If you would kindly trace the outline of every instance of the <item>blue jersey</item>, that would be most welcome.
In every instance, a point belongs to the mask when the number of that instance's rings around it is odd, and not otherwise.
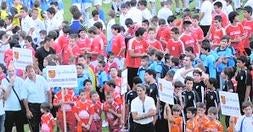
[[[147,69],[148,68],[145,68],[141,66],[141,67],[138,68],[137,74],[140,78],[142,81],[143,82],[145,82],[144,75],[145,77],[145,73]]]
[[[215,57],[211,54],[210,54],[206,56],[205,60],[203,60],[203,63],[207,70],[207,72],[210,76],[210,78],[216,78],[216,66],[215,65],[216,61]]]
[[[157,62],[159,61],[155,61],[152,63],[151,64],[149,67],[149,69],[151,69],[155,71],[156,71],[157,74],[161,75],[162,74],[163,66],[162,67],[163,63],[162,61]]]
[[[75,89],[74,87],[74,91],[75,95],[79,95],[79,93],[81,89],[84,89],[84,85],[83,84],[86,79],[89,79],[87,75],[81,75],[77,77],[77,83],[78,85]]]
[[[103,87],[105,82],[108,81],[108,77],[105,71],[101,71],[103,72],[99,72],[98,75],[97,79],[98,83],[98,87],[101,88]]]

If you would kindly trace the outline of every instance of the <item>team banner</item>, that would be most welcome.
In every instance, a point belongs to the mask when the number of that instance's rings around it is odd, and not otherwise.
[[[221,91],[219,91],[219,95],[221,108],[221,111],[223,115],[232,116],[239,116],[241,115],[240,110],[239,100],[238,95],[237,93],[233,93]]]
[[[174,97],[173,99],[174,88],[171,82],[169,82],[163,79],[158,79],[158,87],[159,91],[158,89],[159,95],[159,99],[164,102],[169,104],[174,105]]]
[[[125,94],[127,91],[128,84],[127,79],[128,81],[128,76],[127,72],[128,72],[126,68],[123,72],[122,70],[121,77],[122,78],[121,85],[121,95]]]
[[[60,87],[69,88],[77,87],[77,75],[76,66],[74,65],[59,65],[57,66],[48,66],[46,67],[47,71],[46,74],[48,82],[50,87]]]
[[[14,65],[16,69],[20,69],[25,70],[25,67],[28,65],[33,64],[33,59],[32,50],[29,49],[17,48],[14,47],[12,50],[13,50],[13,59]]]

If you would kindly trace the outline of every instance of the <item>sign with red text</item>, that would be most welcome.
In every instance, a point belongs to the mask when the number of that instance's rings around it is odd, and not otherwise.
[[[233,93],[221,91],[219,91],[219,95],[220,101],[221,111],[223,115],[232,116],[241,116],[239,101],[238,95],[237,93]]]
[[[55,66],[48,66],[46,67],[47,71],[46,70],[47,78],[48,82],[50,87],[57,87],[70,88],[77,87],[77,75],[76,66],[74,65],[59,65]]]

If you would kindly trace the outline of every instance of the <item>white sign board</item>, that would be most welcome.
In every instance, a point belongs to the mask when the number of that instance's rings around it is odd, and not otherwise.
[[[20,69],[25,70],[25,67],[28,65],[33,64],[33,58],[32,51],[31,49],[15,48],[14,46],[13,51],[13,59],[14,65],[16,69]]]
[[[240,109],[238,94],[237,93],[233,93],[221,91],[219,91],[220,104],[221,106],[221,111],[223,115],[232,116],[241,116]]]
[[[46,67],[47,71],[46,73],[48,82],[50,87],[58,87],[69,88],[77,87],[77,75],[76,66],[74,65],[59,65],[57,66],[48,66]]]
[[[123,72],[122,70],[121,77],[122,78],[121,85],[121,95],[125,94],[127,91],[128,84],[127,79],[128,81],[128,76],[127,72],[128,72],[126,68]]]
[[[173,99],[174,88],[171,82],[169,82],[163,79],[158,79],[158,88],[159,96],[160,100],[164,102],[169,104],[174,105],[174,97]]]

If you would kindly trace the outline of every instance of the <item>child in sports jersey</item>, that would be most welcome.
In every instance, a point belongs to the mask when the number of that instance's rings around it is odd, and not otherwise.
[[[193,70],[194,81],[193,86],[193,90],[194,90],[198,93],[200,100],[200,102],[204,102],[204,95],[206,86],[204,82],[202,76],[202,72],[198,69],[194,69],[196,70]]]
[[[155,38],[156,36],[156,29],[151,27],[151,28],[148,29],[148,38],[147,42],[149,46],[149,49],[155,49],[157,51],[163,52],[164,50],[162,44],[159,42],[161,41],[159,41]]]
[[[184,86],[182,82],[180,81],[176,81],[174,84],[174,95],[173,93],[174,100],[174,104],[179,104],[181,107],[183,105],[182,98],[182,91]]]
[[[206,122],[203,123],[205,124],[201,124],[204,126],[204,131],[211,132],[209,131],[222,132],[224,131],[224,128],[222,124],[217,120],[218,112],[217,108],[213,107],[210,107],[208,110],[208,119],[210,119]]]
[[[92,91],[90,92],[91,104],[94,110],[93,118],[91,126],[91,130],[92,129],[96,130],[96,132],[102,132],[102,117],[101,119],[102,111],[102,103],[100,101],[98,93],[96,91]]]
[[[50,112],[50,105],[47,103],[42,103],[40,107],[41,107],[41,111],[43,114],[41,117],[41,132],[53,132],[54,130],[55,124],[56,124],[55,120],[53,116]]]
[[[183,118],[180,116],[181,112],[181,106],[177,104],[175,104],[174,106],[173,104],[172,111],[169,105],[166,105],[165,108],[164,115],[165,119],[169,120],[168,121],[168,124],[169,132],[179,132],[183,131]]]
[[[114,62],[115,58],[115,57],[113,53],[111,52],[110,51],[107,55],[107,58],[108,60],[105,66],[105,69],[106,73],[109,73],[111,67],[113,67],[118,68],[118,64],[116,62],[115,60]]]
[[[120,132],[121,128],[121,122],[122,124],[121,117],[122,119],[121,114],[121,109],[120,105],[117,104],[113,99],[113,97],[111,93],[108,93],[106,96],[106,101],[103,105],[103,111],[105,112],[106,118],[108,122],[109,126],[109,131],[112,132]]]
[[[184,105],[183,103],[184,109],[184,113],[186,113],[186,109],[189,107],[196,107],[196,103],[199,102],[199,96],[193,89],[193,85],[194,79],[191,77],[187,76],[185,79],[185,91],[182,92],[183,101]]]
[[[141,79],[143,83],[145,80],[144,81],[145,72],[148,68],[149,58],[150,57],[146,55],[142,57],[141,58],[141,65],[138,69],[137,74]]]
[[[77,40],[77,44],[80,49],[80,53],[83,54],[89,52],[91,52],[91,41],[87,34],[87,29],[83,27],[79,30],[78,35],[79,35],[79,39]]]
[[[155,60],[150,64],[149,69],[153,69],[152,70],[156,71],[157,75],[157,77],[163,78],[164,76],[162,75],[164,75],[163,71],[164,63],[162,62],[163,56],[164,56],[162,52],[157,51],[156,53],[155,51]]]
[[[108,87],[108,90],[105,91],[105,94],[111,94],[114,100],[117,104],[121,106],[122,104],[123,106],[123,101],[120,94],[120,87],[116,86],[116,84],[114,80],[110,80],[105,83],[105,87]]]
[[[218,15],[216,17],[215,15],[213,22],[212,26],[211,26],[207,36],[207,38],[209,38],[212,43],[212,49],[216,48],[216,47],[220,46],[220,43],[222,38],[225,34],[225,30],[223,26],[222,28],[222,17]]]
[[[178,28],[177,27],[173,27],[171,30],[170,35],[171,35],[171,39],[168,40],[166,44],[165,52],[170,54],[171,55],[175,57],[179,57],[181,53],[184,53],[184,46],[181,40],[179,40],[179,37],[180,33]]]
[[[105,82],[109,79],[108,78],[106,72],[104,71],[105,63],[104,61],[99,61],[97,67],[98,72],[97,73],[97,87],[96,89],[99,94],[101,100],[104,100],[105,99],[104,94],[104,90],[103,90]]]
[[[207,116],[205,114],[206,109],[206,105],[204,103],[200,102],[198,102],[196,106],[197,110],[197,114],[194,118],[194,132],[202,132],[204,131],[204,127],[203,124],[209,120]]]
[[[157,30],[157,32],[156,39],[159,40],[162,44],[164,48],[166,44],[168,39],[170,39],[170,28],[168,28],[166,24],[166,20],[162,19],[158,19],[160,20],[158,22],[159,26]]]
[[[88,35],[91,40],[91,50],[90,54],[92,54],[92,60],[96,60],[96,58],[100,55],[104,55],[104,44],[103,40],[99,35],[99,31],[98,31],[97,27],[93,26],[89,28],[88,31]]]
[[[244,48],[245,48],[248,55],[249,55],[250,51],[249,53],[249,47],[250,39],[251,41],[253,36],[252,34],[253,30],[253,26],[252,11],[252,7],[250,6],[245,6],[243,9],[244,20],[242,21],[242,25],[244,29],[244,31],[245,39],[243,40]]]
[[[204,38],[204,34],[202,29],[200,28],[199,23],[199,15],[193,15],[192,18],[192,33],[195,38],[195,40],[196,40],[198,44],[200,44]]]
[[[90,101],[85,98],[85,94],[84,90],[81,90],[79,93],[80,97],[79,95],[79,99],[80,100],[76,101],[74,108],[73,106],[73,111],[76,119],[77,121],[77,127],[76,131],[79,132],[88,132],[90,129],[93,117],[92,116],[94,113],[94,107],[91,106],[91,101]]]
[[[219,100],[218,91],[216,91],[217,84],[217,80],[214,78],[210,78],[206,81],[207,89],[205,93],[205,100],[206,108],[209,109],[210,107],[214,107],[218,109],[219,107]]]
[[[225,30],[227,35],[231,38],[230,43],[231,41],[231,46],[236,49],[236,50],[239,56],[240,55],[244,53],[244,45],[242,44],[242,40],[245,39],[243,26],[239,23],[239,14],[236,12],[234,11],[232,12],[228,15],[229,19],[229,20],[231,24],[227,26]]]
[[[197,41],[193,35],[191,25],[192,27],[192,22],[190,21],[184,21],[183,23],[183,27],[184,31],[180,37],[180,39],[183,43],[185,48],[188,47],[192,47],[195,55],[199,53],[200,52]]]
[[[228,19],[227,14],[224,13],[222,9],[222,8],[226,6],[227,5],[221,5],[223,4],[219,1],[218,1],[214,3],[214,10],[212,14],[212,18],[215,18],[217,16],[221,16],[222,20],[221,22],[222,26],[222,27],[226,27],[229,23]]]
[[[56,93],[53,101],[53,105],[57,108],[58,108],[57,115],[57,117],[56,115],[59,124],[58,125],[61,131],[64,131],[63,114],[63,109],[65,110],[66,114],[66,122],[70,132],[75,132],[75,128],[76,124],[74,115],[72,107],[74,106],[74,102],[75,98],[73,89],[72,88],[68,88],[64,89],[62,88],[57,94]],[[61,90],[64,90],[64,102],[62,102],[63,99],[62,92]]]
[[[188,107],[186,110],[187,114],[186,112],[187,119],[186,126],[186,132],[194,132],[194,126],[195,126],[194,122],[194,118],[196,114],[196,110],[197,112],[196,108],[192,107]]]
[[[78,36],[74,34],[72,34],[69,36],[69,40],[67,46],[66,44],[64,48],[63,46],[62,53],[62,63],[65,64],[72,64],[74,63],[70,61],[74,59],[72,58],[75,58],[80,55],[80,49],[76,44],[76,43]]]

